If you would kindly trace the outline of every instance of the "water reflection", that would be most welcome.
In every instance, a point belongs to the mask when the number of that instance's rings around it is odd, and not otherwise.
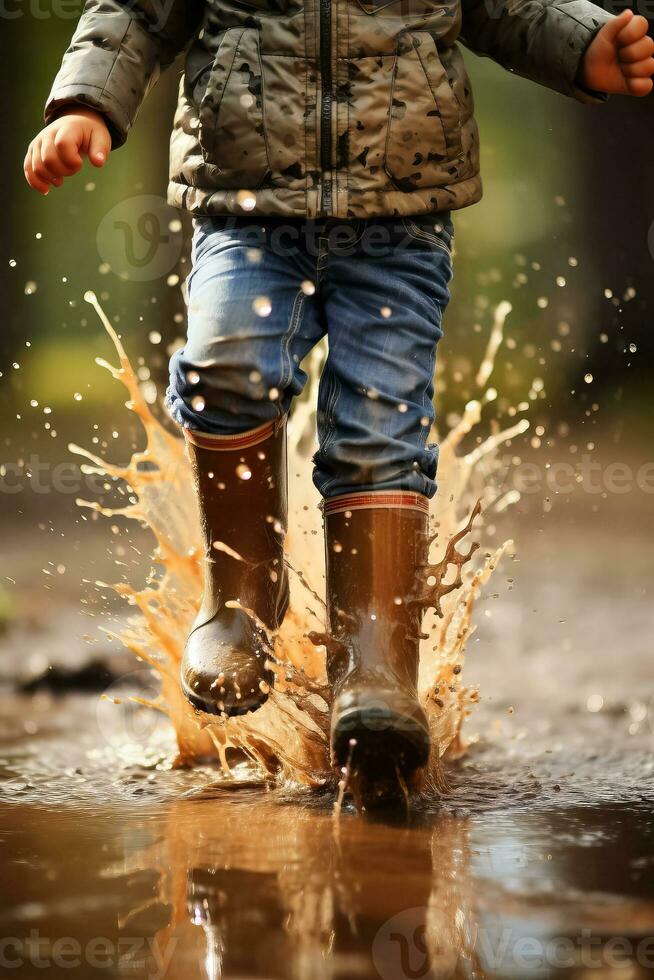
[[[329,802],[283,799],[276,793],[249,790],[209,799],[190,799],[148,808],[49,809],[17,804],[0,809],[0,846],[4,884],[0,914],[2,967],[22,977],[49,975],[132,977],[173,980],[190,977],[274,980],[440,980],[464,978],[620,978],[624,980],[649,976],[654,968],[653,833],[647,807],[610,806],[529,813],[506,810],[468,816],[415,814],[411,823],[364,819],[345,812],[336,823]]]
[[[362,820],[345,814],[336,823],[329,807],[316,810],[260,798],[252,803],[188,802],[171,807],[166,836],[172,879],[185,877],[185,907],[178,909],[163,944],[174,934],[178,942],[178,964],[197,948],[197,929],[203,932],[205,944],[204,960],[206,977],[257,977],[322,978],[380,976],[384,978],[459,976],[458,960],[477,967],[473,951],[473,900],[468,821],[452,818],[439,819],[436,825],[418,821],[412,825]],[[181,879],[171,883],[173,894],[182,890]]]

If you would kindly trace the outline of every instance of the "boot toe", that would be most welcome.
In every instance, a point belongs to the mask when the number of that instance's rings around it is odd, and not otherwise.
[[[274,680],[274,673],[266,664],[268,651],[263,639],[258,637],[253,629],[245,628],[240,636],[235,636],[232,628],[226,637],[220,623],[214,620],[193,631],[188,641],[181,669],[182,690],[187,700],[197,709],[210,714],[229,716],[237,716],[255,711],[266,702]]]
[[[332,753],[335,764],[357,768],[362,766],[371,771],[381,773],[397,769],[407,778],[427,764],[430,751],[430,735],[427,717],[416,696],[403,690],[368,687],[369,688],[343,690],[334,702],[332,713],[331,740]]]
[[[229,675],[200,672],[190,669],[183,672],[182,679],[182,686],[185,697],[195,708],[206,713],[232,717],[246,714],[257,710],[267,701],[274,678],[272,671],[263,668],[258,664],[245,663],[231,670]]]

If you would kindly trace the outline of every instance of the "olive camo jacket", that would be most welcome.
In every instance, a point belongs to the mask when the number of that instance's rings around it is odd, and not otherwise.
[[[92,107],[105,116],[115,148],[125,141],[142,101],[163,70],[185,49],[186,57],[171,141],[169,203],[197,214],[253,213],[262,215],[360,217],[379,215],[411,215],[464,207],[480,199],[479,151],[471,88],[457,40],[516,73],[583,101],[600,101],[601,95],[584,91],[578,84],[579,67],[587,46],[610,15],[587,0],[205,0],[88,0],[47,102],[46,122],[74,103]]]

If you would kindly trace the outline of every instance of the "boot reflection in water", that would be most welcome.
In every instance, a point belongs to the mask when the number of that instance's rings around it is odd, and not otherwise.
[[[283,545],[287,519],[287,491],[285,418],[238,436],[214,437],[187,431],[186,437],[196,485],[205,549],[205,581],[202,605],[186,646],[182,667],[182,683],[186,697],[196,707],[210,714],[240,715],[257,709],[266,701],[274,673],[265,664],[271,652],[267,632],[278,628],[287,609],[289,596],[288,577],[284,562]]]

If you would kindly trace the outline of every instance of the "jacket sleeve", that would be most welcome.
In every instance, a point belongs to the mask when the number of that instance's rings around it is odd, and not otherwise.
[[[600,102],[606,99],[605,95],[584,89],[578,81],[581,62],[585,51],[599,29],[613,18],[600,7],[586,0],[463,0],[463,17],[460,37],[464,44],[477,54],[491,58],[507,69],[563,94],[572,96],[583,102]]]
[[[203,0],[123,0],[87,0],[82,15],[54,83],[45,107],[45,122],[51,122],[64,105],[77,104],[91,107],[104,115],[111,132],[114,149],[124,143],[142,102],[163,69],[170,65],[199,29],[204,9]]]

